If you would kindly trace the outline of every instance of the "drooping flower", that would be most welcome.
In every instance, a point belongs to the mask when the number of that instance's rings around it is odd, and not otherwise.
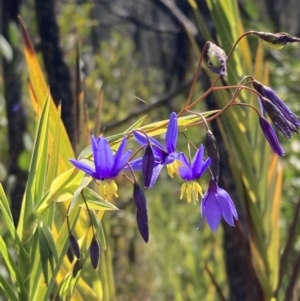
[[[293,125],[296,129],[300,127],[300,117],[293,113],[281,98],[269,87],[263,85],[259,82],[255,80],[254,79],[253,86],[257,92],[258,92],[264,97],[270,101],[273,105],[275,105],[287,121]]]
[[[199,195],[202,196],[202,189],[197,181],[203,174],[207,170],[211,163],[211,159],[209,158],[203,161],[204,148],[202,144],[197,151],[191,163],[188,160],[184,154],[180,153],[178,157],[182,164],[179,168],[179,174],[181,178],[185,181],[182,185],[180,198],[181,200],[186,192],[188,202],[195,201],[199,201]]]
[[[279,156],[284,156],[285,153],[281,145],[280,144],[275,132],[271,125],[270,125],[266,119],[260,116],[259,119],[259,121],[260,125],[265,137],[270,145],[273,151]]]
[[[230,226],[234,226],[234,220],[238,220],[237,212],[234,204],[231,198],[227,192],[223,189],[219,187],[217,183],[212,179],[210,181],[208,190],[205,193],[201,203],[201,215],[207,222],[212,231],[216,231],[221,221],[222,216]]]
[[[149,141],[150,141],[154,156],[155,160],[154,168],[152,174],[151,181],[148,187],[149,189],[153,187],[163,167],[167,165],[167,170],[170,177],[174,177],[175,174],[178,174],[178,168],[181,164],[178,158],[178,152],[177,154],[176,149],[178,134],[178,130],[177,115],[173,112],[170,117],[170,120],[167,128],[165,142],[165,148],[159,141],[152,137],[148,137],[144,134],[140,132],[134,132],[133,134],[137,142],[142,146],[147,146]],[[130,162],[130,165],[133,170],[141,170],[142,166],[143,158],[139,158]],[[143,171],[143,174],[148,172],[150,171]]]
[[[106,138],[102,137],[98,137],[97,140],[92,134],[91,138],[92,150],[94,160],[93,162],[86,160],[78,160],[70,159],[71,163],[77,168],[83,171],[92,177],[99,182],[99,191],[101,196],[106,200],[111,201],[114,196],[118,198],[117,192],[118,188],[114,180],[119,174],[123,169],[125,165],[129,159],[131,154],[131,150],[124,152],[128,138],[124,137],[118,149],[114,155]]]

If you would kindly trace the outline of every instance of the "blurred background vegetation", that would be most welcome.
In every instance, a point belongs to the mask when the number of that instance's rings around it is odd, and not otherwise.
[[[101,127],[107,135],[121,132],[140,117],[147,114],[147,121],[166,119],[172,111],[180,111],[188,94],[199,57],[199,52],[209,35],[228,52],[238,36],[235,26],[228,17],[233,14],[242,21],[245,30],[276,32],[283,31],[300,36],[300,13],[298,0],[256,0],[224,1],[224,15],[218,15],[218,7],[214,1],[191,0],[2,0],[0,10],[0,54],[2,61],[0,85],[0,179],[10,200],[14,219],[17,224],[33,144],[34,124],[34,115],[30,106],[27,81],[28,75],[22,52],[21,36],[16,21],[18,14],[22,17],[44,70],[54,101],[62,104],[62,118],[77,155],[87,144],[89,139],[82,139],[83,134],[76,113],[77,97],[81,97],[76,84],[76,48],[80,49],[80,74],[83,84],[82,89],[88,110],[90,130],[95,126],[94,119],[99,100],[104,100],[101,115]],[[137,232],[134,208],[128,187],[121,188],[115,204],[121,210],[106,213],[103,220],[108,247],[101,255],[101,265],[99,271],[103,280],[103,300],[208,300],[269,300],[273,297],[279,300],[300,300],[300,283],[298,276],[300,261],[299,191],[300,183],[300,143],[297,136],[285,143],[284,174],[279,222],[280,236],[281,271],[283,276],[278,285],[267,298],[260,293],[259,279],[247,270],[246,265],[251,265],[251,251],[244,232],[247,227],[239,227],[239,235],[225,224],[214,234],[205,224],[200,230],[196,230],[199,220],[199,206],[179,200],[180,182],[166,181],[167,176],[164,172],[154,190],[147,192],[150,219],[150,241],[145,245]],[[266,50],[263,59],[268,62],[269,83],[299,116],[300,49],[298,45],[293,45],[281,51]],[[225,182],[238,208],[241,224],[247,224],[247,213],[230,180]],[[235,70],[238,79],[255,69],[255,60],[258,43],[256,38],[248,38],[249,46],[253,57],[249,60],[254,67]],[[202,72],[194,95],[198,96],[209,87],[210,75]],[[204,129],[192,128],[188,133],[191,140],[198,146],[203,140]],[[216,123],[213,127],[222,151],[224,143],[221,131]],[[230,164],[224,161],[220,176],[230,177]],[[216,101],[209,97],[198,109],[213,108]],[[5,238],[6,226],[1,225],[1,235]],[[182,149],[187,144],[182,138]],[[202,184],[206,188],[207,177]],[[270,188],[264,187],[266,195]],[[223,157],[228,156],[224,149]]]

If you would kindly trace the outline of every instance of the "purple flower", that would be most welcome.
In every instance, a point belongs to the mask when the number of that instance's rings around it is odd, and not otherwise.
[[[232,200],[228,193],[223,189],[219,187],[215,181],[211,178],[209,185],[209,187],[202,200],[201,205],[201,215],[207,222],[212,231],[216,231],[221,221],[222,215],[225,220],[230,226],[234,226],[234,220],[238,220],[237,212]]]
[[[184,154],[182,153],[179,154],[178,158],[181,163],[181,165],[178,169],[180,177],[185,181],[181,188],[181,192],[180,199],[182,199],[185,192],[186,193],[188,202],[191,202],[192,198],[194,201],[198,200],[198,194],[202,195],[202,189],[197,181],[203,174],[207,170],[211,163],[211,159],[209,158],[203,161],[204,148],[201,144],[195,155],[191,163],[188,160]]]
[[[70,159],[71,163],[77,168],[83,171],[94,178],[94,179],[99,181],[100,187],[100,194],[104,199],[112,201],[113,196],[117,196],[117,186],[114,180],[124,168],[125,165],[129,159],[131,154],[130,150],[124,153],[127,141],[126,137],[124,137],[118,149],[114,155],[112,151],[106,138],[102,137],[98,137],[96,140],[92,134],[91,138],[92,150],[94,162],[86,160],[78,160]]]
[[[152,173],[151,180],[147,188],[151,189],[154,185],[163,167],[167,166],[168,173],[172,178],[176,174],[178,174],[178,168],[180,164],[177,159],[178,159],[178,152],[177,154],[176,149],[178,134],[178,130],[177,115],[173,112],[170,117],[170,120],[167,128],[165,142],[165,147],[157,140],[151,137],[147,137],[145,134],[138,132],[132,132],[136,140],[140,145],[144,146],[148,145],[148,141],[150,141],[155,159],[154,168]],[[139,158],[130,162],[130,165],[133,170],[141,170],[142,166],[143,158]],[[143,173],[148,174],[150,171],[143,171]]]
[[[260,116],[259,119],[259,121],[260,125],[265,137],[270,145],[273,151],[279,156],[284,156],[285,153],[279,142],[275,132],[271,125],[270,125],[266,119]]]
[[[258,92],[276,106],[280,111],[286,120],[292,124],[297,128],[299,128],[300,126],[300,117],[294,114],[285,103],[279,97],[271,88],[263,85],[259,82],[255,80],[253,83],[253,86],[256,90]]]
[[[285,118],[283,114],[277,106],[275,105],[269,100],[265,98],[261,98],[261,102],[264,109],[268,114],[270,118],[273,122],[276,127],[286,136],[284,137],[291,138],[292,136],[292,132],[294,132],[298,133],[297,127],[295,125]]]

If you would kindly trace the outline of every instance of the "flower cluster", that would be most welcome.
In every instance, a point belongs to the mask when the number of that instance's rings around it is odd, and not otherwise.
[[[237,213],[232,201],[228,194],[218,186],[218,175],[214,174],[219,170],[219,156],[215,139],[212,132],[208,131],[205,141],[206,148],[201,144],[196,151],[192,160],[185,153],[176,151],[178,136],[178,123],[176,113],[172,113],[169,120],[166,132],[164,145],[154,138],[147,135],[145,132],[137,131],[132,132],[133,137],[140,146],[140,150],[144,149],[144,153],[142,157],[131,160],[132,150],[125,151],[127,138],[123,138],[118,149],[114,153],[105,137],[91,138],[93,161],[89,161],[85,159],[79,160],[70,160],[74,166],[92,177],[99,185],[99,191],[102,198],[108,201],[112,201],[113,197],[117,197],[117,185],[115,181],[116,177],[121,173],[132,173],[134,180],[132,181],[133,187],[133,198],[136,209],[136,219],[138,228],[144,241],[147,242],[149,238],[149,233],[147,207],[145,192],[137,182],[133,172],[141,171],[143,176],[143,183],[145,188],[149,189],[153,188],[163,167],[166,167],[168,173],[171,178],[180,177],[183,181],[180,192],[180,200],[185,194],[188,202],[196,202],[202,196],[201,211],[202,217],[206,219],[211,229],[216,232],[222,216],[229,225],[234,226],[234,219],[237,220]],[[208,190],[203,196],[201,185],[197,182],[202,176],[211,166],[210,171],[212,175]],[[96,266],[96,259],[98,256],[92,255],[98,252],[93,252],[91,257],[94,266]],[[204,153],[205,148],[210,157],[206,158]],[[93,250],[96,243],[92,242]],[[76,249],[75,254],[79,253]]]
[[[200,116],[206,127],[206,133],[204,144],[195,149],[193,160],[190,151],[188,155],[177,149],[178,131],[178,116],[174,111],[170,116],[167,126],[165,138],[163,143],[149,135],[144,131],[136,129],[122,139],[118,148],[113,150],[106,137],[91,137],[91,141],[93,160],[70,160],[75,167],[93,178],[99,185],[100,196],[107,201],[111,201],[118,196],[118,189],[115,179],[121,174],[133,184],[133,199],[136,209],[136,220],[139,232],[146,243],[149,239],[148,211],[145,190],[154,187],[163,168],[166,167],[168,175],[172,178],[177,177],[181,179],[180,199],[186,196],[188,202],[195,202],[202,198],[200,205],[201,223],[206,220],[212,231],[216,231],[222,219],[230,226],[234,226],[238,218],[237,210],[229,194],[219,186],[220,157],[216,138],[209,129],[206,119],[199,113],[194,113]],[[300,126],[300,117],[294,114],[273,90],[247,75],[238,85],[225,87],[228,89],[235,89],[235,92],[227,105],[216,113],[212,113],[212,119],[216,118],[232,105],[244,105],[255,110],[259,118],[258,122],[268,143],[278,156],[284,156],[284,151],[280,144],[275,131],[268,120],[271,120],[274,125],[285,137],[290,138],[293,133],[298,133]],[[300,39],[284,33],[272,34],[268,33],[251,31],[242,35],[227,56],[224,50],[208,41],[203,48],[197,71],[188,100],[179,115],[190,113],[193,107],[209,93],[207,93],[191,103],[192,92],[198,77],[203,58],[206,59],[207,66],[214,72],[218,74],[209,92],[222,89],[222,87],[213,87],[219,78],[227,76],[227,63],[240,39],[249,34],[253,34],[257,36],[264,42],[274,47],[279,48],[291,43],[299,42]],[[250,91],[258,96],[261,112],[249,104],[235,102],[236,97],[244,89]],[[90,255],[93,266],[97,267],[100,254],[100,246],[94,237],[90,246]],[[207,170],[210,174],[210,179],[207,191],[203,194],[202,189],[198,181]],[[75,256],[80,257],[80,249],[74,236],[70,234],[70,244]],[[131,150],[126,150],[127,140],[132,137],[139,146],[138,150],[133,154]],[[143,187],[139,185],[135,173],[141,171],[143,180]],[[246,78],[251,79],[245,86],[241,84]],[[144,152],[140,158],[136,158],[136,154],[140,151]],[[189,149],[193,144],[189,142]],[[253,88],[249,87],[251,83]]]
[[[298,129],[300,128],[300,117],[294,114],[290,109],[276,93],[269,87],[265,86],[256,80],[253,80],[252,84],[254,88],[258,93],[258,96],[261,107],[262,115],[266,116],[266,112],[269,117],[280,132],[286,137],[291,139],[292,133],[298,133]],[[264,117],[260,116],[259,118],[259,122],[263,132],[267,140],[275,153],[279,156],[284,156],[284,151],[279,142],[275,132],[272,127]]]

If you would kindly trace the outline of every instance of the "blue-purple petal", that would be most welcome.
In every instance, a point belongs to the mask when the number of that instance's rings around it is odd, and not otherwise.
[[[164,164],[170,164],[174,162],[174,160],[178,159],[178,153],[174,152],[172,153],[171,153],[165,157],[164,162]]]
[[[86,163],[81,160],[70,159],[70,161],[76,168],[97,179],[97,176],[95,171],[95,167]]]
[[[160,151],[163,150],[164,147],[163,146],[159,141],[154,138],[150,137],[148,137],[144,134],[140,132],[133,132],[133,134],[137,142],[142,146],[144,146],[148,144],[148,139],[149,139],[151,144],[158,146],[159,147],[153,147],[153,149],[154,155],[155,153]]]
[[[126,146],[127,140],[127,139],[128,138],[124,137],[114,157],[114,164],[112,168],[111,175],[112,178],[116,177],[120,172],[123,168],[126,163],[129,159],[131,154],[131,151],[128,151],[124,154],[123,155]]]
[[[102,137],[98,138],[98,154],[99,160],[96,166],[97,174],[99,174],[101,180],[102,179],[107,179],[111,177],[110,175],[114,164],[114,157],[111,149],[110,146],[107,141],[106,138]]]
[[[141,171],[142,169],[142,160],[144,159],[140,158],[137,158],[139,159],[135,159],[129,162],[129,164],[132,170],[135,171]],[[126,167],[125,165],[124,170],[130,170],[130,169],[127,165]]]
[[[208,194],[206,193],[202,201],[203,203],[202,208],[203,212],[202,212],[206,220],[212,231],[216,231],[220,223],[222,215],[220,206],[219,205],[216,197],[215,194]]]
[[[229,196],[229,201],[232,213],[235,220],[238,220],[238,216],[236,208],[231,198]]]
[[[161,171],[164,166],[164,164],[159,164],[155,166],[153,170],[150,184],[148,188],[150,189],[154,186]]]
[[[198,148],[196,153],[192,161],[192,166],[193,176],[196,178],[200,178],[203,172],[203,159],[204,149],[203,145],[199,145],[201,146]]]
[[[234,226],[234,216],[232,211],[232,207],[230,201],[230,197],[226,191],[220,188],[219,187],[218,192],[219,196],[218,201],[223,217],[227,223],[231,226]]]
[[[202,169],[199,175],[196,175],[197,177],[201,177],[206,170],[208,169],[212,162],[212,159],[210,158],[208,158],[203,162]]]
[[[94,163],[96,167],[97,170],[97,166],[101,165],[100,164],[100,158],[98,150],[98,140],[99,138],[96,139],[94,136],[93,134],[91,137],[91,143],[94,160]]]
[[[116,164],[116,160],[111,173],[111,178],[113,178],[117,176],[124,168],[125,165],[128,161],[133,151],[129,150],[124,154],[123,154],[121,158],[118,162],[118,164]]]
[[[176,113],[173,112],[170,117],[169,123],[167,129],[165,141],[166,144],[166,148],[169,154],[170,153],[175,152],[176,147],[177,143],[178,133],[178,128],[177,117]]]
[[[178,168],[179,174],[182,179],[186,181],[189,181],[194,180],[192,170],[190,164],[187,159],[184,153],[180,153],[178,156],[179,161],[182,163],[182,164],[183,165]]]

